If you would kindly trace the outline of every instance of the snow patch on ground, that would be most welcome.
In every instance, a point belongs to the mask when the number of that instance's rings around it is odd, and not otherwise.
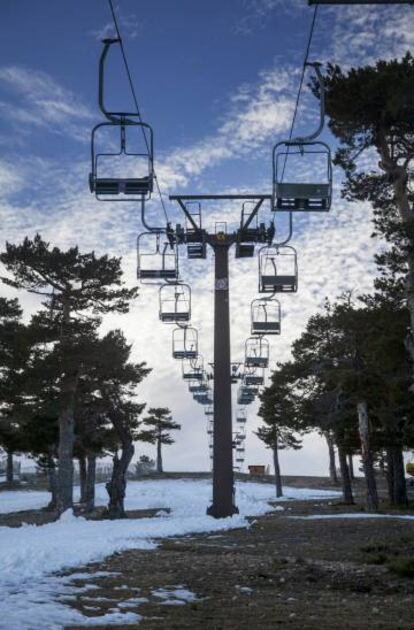
[[[0,630],[56,630],[71,624],[95,625],[136,623],[140,616],[130,612],[115,612],[96,618],[84,617],[80,612],[65,606],[63,602],[81,593],[82,589],[73,585],[74,576],[57,576],[52,573],[78,567],[94,561],[100,561],[112,553],[134,548],[155,549],[157,539],[194,533],[215,532],[249,526],[246,516],[259,516],[272,510],[267,501],[275,499],[273,485],[250,482],[237,482],[237,503],[240,513],[230,518],[217,520],[206,515],[206,508],[211,501],[211,481],[186,479],[188,480],[151,480],[129,483],[127,489],[126,510],[171,507],[171,513],[159,517],[113,521],[89,521],[80,517],[76,518],[71,511],[64,513],[59,521],[41,526],[27,525],[20,528],[0,527]],[[0,492],[0,503],[4,512],[36,506],[47,505],[49,494],[36,492],[36,500],[32,499],[30,492]],[[314,500],[338,496],[336,492],[287,488],[283,500],[296,499]],[[97,485],[97,505],[104,505],[107,500],[104,484]],[[86,573],[88,580],[100,580],[103,576]],[[97,589],[96,584],[87,584],[82,591]],[[188,600],[170,596],[164,602]]]
[[[327,514],[300,516],[293,516],[287,517],[291,519],[306,520],[319,520],[342,519],[385,519],[414,520],[414,515],[385,514],[357,513],[344,513],[340,514]]]

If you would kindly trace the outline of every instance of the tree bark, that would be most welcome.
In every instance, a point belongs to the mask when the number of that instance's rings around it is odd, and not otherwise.
[[[80,503],[85,505],[86,499],[86,494],[87,472],[87,466],[85,454],[78,457],[79,467],[79,471],[80,493]]]
[[[13,456],[13,451],[9,450],[7,450],[7,454],[6,473],[6,479],[7,483],[13,483],[14,479]]]
[[[350,505],[354,504],[351,480],[350,479],[349,471],[347,463],[346,452],[341,442],[337,442],[339,464],[340,466],[343,498],[343,502]]]
[[[348,465],[351,481],[355,480],[354,467],[353,459],[353,455],[350,453],[348,455]]]
[[[361,452],[367,492],[366,499],[367,510],[370,512],[378,512],[379,506],[378,496],[374,469],[373,462],[373,457],[370,442],[370,434],[367,404],[365,401],[359,401],[357,405],[358,422],[359,434],[361,442]]]
[[[53,458],[49,458],[48,461],[47,473],[48,477],[49,491],[51,494],[51,498],[47,507],[47,510],[51,511],[55,511],[57,509],[58,501],[58,481],[56,471],[56,467]]]
[[[329,458],[329,476],[332,483],[337,484],[338,480],[336,468],[336,460],[334,443],[334,439],[332,434],[327,430],[324,434],[328,446]]]
[[[86,480],[85,487],[85,508],[87,512],[92,511],[95,506],[95,489],[96,467],[96,455],[88,455],[87,460]]]
[[[391,446],[391,452],[393,472],[393,504],[402,506],[406,506],[408,504],[408,500],[406,486],[404,464],[402,449],[400,445],[396,444]]]
[[[127,476],[128,468],[134,454],[133,438],[129,429],[127,422],[124,422],[124,417],[122,413],[115,409],[110,415],[111,421],[118,436],[121,444],[121,457],[118,457],[118,453],[115,453],[113,460],[113,467],[111,479],[105,486],[109,495],[108,511],[109,517],[114,519],[126,517],[124,506],[124,501],[126,492]]]
[[[276,496],[278,498],[283,496],[282,479],[281,479],[279,462],[278,453],[278,444],[276,440],[273,447],[273,456],[275,476]]]
[[[388,495],[389,500],[391,504],[394,504],[394,474],[393,455],[392,448],[389,444],[386,449],[386,475]]]
[[[162,440],[161,436],[158,436],[157,441],[157,463],[156,465],[158,474],[163,472],[162,453]]]
[[[63,403],[59,417],[59,435],[58,458],[58,510],[62,512],[73,506],[73,450],[75,438],[74,431],[75,422],[74,417],[75,399],[78,379],[76,374],[64,379],[64,384],[62,385]]]
[[[410,202],[408,195],[408,176],[407,169],[397,163],[392,159],[384,130],[379,130],[377,138],[377,145],[378,151],[381,157],[381,167],[392,180],[394,196],[402,224],[405,226],[411,252],[406,254],[407,268],[407,272],[405,280],[405,289],[407,300],[407,306],[410,317],[410,331],[407,336],[405,342],[406,348],[411,358],[412,372],[412,378],[411,391],[414,391],[414,252],[414,217]]]
[[[106,484],[106,488],[109,495],[108,513],[110,518],[117,519],[126,517],[124,502],[126,491],[126,474],[130,463],[134,454],[134,447],[132,443],[124,446],[121,453],[121,457],[116,453],[113,459],[113,468],[111,480]]]
[[[62,512],[73,506],[73,452],[75,437],[75,426],[74,413],[78,380],[78,370],[68,365],[67,355],[70,351],[70,340],[67,336],[66,331],[70,323],[70,304],[68,296],[64,296],[62,306],[62,320],[61,351],[63,368],[61,389],[60,392],[60,408],[58,421],[59,427],[58,466],[58,510]]]

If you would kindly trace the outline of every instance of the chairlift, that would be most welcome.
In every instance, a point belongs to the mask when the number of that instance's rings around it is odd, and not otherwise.
[[[191,315],[191,290],[189,285],[176,283],[174,284],[166,284],[161,286],[159,292],[159,316],[161,321],[165,323],[170,323],[189,322]]]
[[[170,281],[177,281],[178,277],[178,257],[177,248],[173,248],[163,232],[144,232],[139,235],[137,239],[137,278],[143,283],[159,283],[160,280]]]
[[[245,347],[245,366],[249,368],[267,368],[269,364],[269,342],[264,337],[251,337],[246,340]]]
[[[246,386],[260,386],[264,384],[265,377],[264,376],[264,368],[250,368],[245,374],[243,378],[243,382],[244,382]]]
[[[107,121],[94,126],[91,137],[91,171],[89,177],[89,187],[99,200],[106,201],[141,201],[149,198],[153,189],[154,173],[153,131],[150,125],[142,121],[138,113],[108,111],[104,103],[105,60],[112,44],[120,44],[121,40],[117,38],[108,38],[103,40],[104,47],[101,54],[99,66],[99,106]]]
[[[256,383],[254,383],[246,381],[246,377],[245,376],[244,383],[244,384],[248,391],[253,394],[256,395],[259,393],[259,385]]]
[[[183,326],[173,330],[172,339],[172,356],[176,359],[196,359],[198,354],[198,333],[196,329],[188,326]]]
[[[204,411],[205,415],[208,416],[214,416],[214,409],[213,405],[209,405],[211,406],[206,407]]]
[[[270,298],[259,299],[253,300],[251,304],[251,334],[270,335],[280,334],[281,330],[281,307],[280,303],[277,299],[269,297]]]
[[[246,411],[247,410],[243,409],[238,408],[236,414],[236,422],[242,425],[244,425],[247,421],[247,416]]]
[[[195,381],[189,381],[189,392],[193,394],[198,393],[204,393],[208,390],[208,386],[207,383],[197,380],[193,380]]]
[[[151,127],[146,123],[133,119],[130,113],[128,117],[123,115],[117,120],[100,123],[93,128],[91,139],[91,171],[89,177],[89,188],[99,201],[141,201],[149,198],[153,189],[154,172],[153,163],[153,132]],[[116,140],[119,146],[118,150],[111,149]],[[136,142],[141,133],[143,142]],[[131,137],[134,131],[135,138]]]
[[[330,147],[323,141],[303,141],[299,139],[295,141],[283,141],[276,144],[273,150],[273,211],[330,211],[332,197],[332,161]],[[317,174],[313,175],[316,170]]]
[[[298,283],[297,252],[293,247],[287,245],[281,246],[272,245],[261,248],[259,255],[259,293],[285,293],[297,291]],[[280,327],[280,310],[279,312],[279,329]]]
[[[182,360],[182,376],[183,380],[187,381],[196,380],[203,380],[205,373],[203,369],[203,359],[201,355],[198,355],[196,359],[186,359]]]
[[[319,125],[315,132],[304,137],[300,137],[277,143],[273,150],[273,196],[272,205],[274,211],[328,211],[331,205],[332,193],[332,162],[330,149],[327,144],[317,139],[323,130],[325,114],[325,86],[319,63],[306,63],[315,70],[319,84],[319,100],[320,104]]]
[[[240,405],[246,406],[250,404],[254,401],[255,397],[255,396],[250,390],[250,389],[244,386],[240,386],[238,390],[237,395],[237,404]]]

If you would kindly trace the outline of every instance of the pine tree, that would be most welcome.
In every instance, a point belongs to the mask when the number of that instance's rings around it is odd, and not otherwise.
[[[97,257],[94,252],[81,254],[76,246],[65,251],[52,247],[37,234],[32,241],[27,236],[21,245],[6,244],[6,251],[0,255],[0,259],[11,276],[1,278],[3,282],[18,289],[23,289],[42,297],[46,306],[53,311],[53,316],[58,336],[55,340],[60,359],[59,378],[59,398],[58,501],[60,512],[71,506],[73,501],[73,457],[75,420],[74,414],[82,357],[78,344],[74,353],[74,341],[77,337],[82,337],[82,327],[85,317],[98,321],[99,315],[111,312],[127,313],[130,301],[136,297],[137,290],[122,287],[121,259],[105,256]]]
[[[290,448],[297,450],[301,448],[301,442],[296,435],[302,428],[296,414],[295,400],[292,389],[292,376],[290,363],[278,364],[278,368],[272,375],[271,384],[265,389],[260,397],[261,403],[258,414],[263,420],[263,425],[258,428],[256,435],[265,443],[267,447],[272,448],[275,474],[276,496],[279,497],[283,496],[282,480],[280,470],[279,451]]]
[[[172,420],[171,413],[168,408],[151,408],[147,411],[149,415],[143,419],[143,425],[148,428],[142,430],[139,436],[139,440],[149,442],[156,445],[157,449],[156,468],[158,473],[163,473],[162,454],[162,445],[170,445],[174,443],[174,439],[170,435],[170,430],[181,430],[181,425]]]
[[[6,451],[7,460],[6,478],[8,482],[13,482],[13,454],[24,449],[20,428],[21,420],[19,410],[22,403],[22,375],[30,355],[31,349],[27,327],[21,322],[22,310],[17,299],[9,299],[0,297],[0,446]]]

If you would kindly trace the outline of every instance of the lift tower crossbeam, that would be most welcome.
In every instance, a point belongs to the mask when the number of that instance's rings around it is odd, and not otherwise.
[[[247,194],[241,195],[233,194],[202,194],[198,195],[171,195],[170,200],[176,200],[193,229],[192,240],[198,237],[205,242],[213,249],[215,256],[215,297],[214,320],[214,393],[213,448],[213,500],[206,513],[217,518],[225,518],[239,512],[235,503],[233,469],[233,446],[231,380],[231,361],[228,258],[230,247],[237,242],[264,242],[272,240],[274,229],[270,228],[264,232],[249,227],[264,201],[273,198],[268,194]],[[186,206],[187,201],[232,201],[234,200],[256,202],[250,214],[237,231],[229,234],[221,232],[211,235],[196,224]],[[184,234],[182,242],[186,242]]]

